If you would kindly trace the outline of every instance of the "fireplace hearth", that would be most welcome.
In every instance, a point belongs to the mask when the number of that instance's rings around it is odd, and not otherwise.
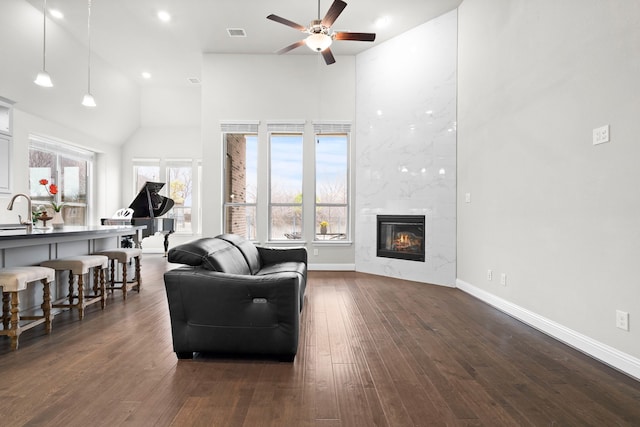
[[[377,215],[377,256],[382,257],[425,262],[425,215]]]

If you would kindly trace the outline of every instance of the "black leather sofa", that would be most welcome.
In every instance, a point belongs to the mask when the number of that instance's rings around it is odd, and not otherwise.
[[[240,354],[255,356],[275,356],[282,360],[292,361],[297,353],[299,330],[299,317],[303,306],[307,272],[307,253],[305,248],[273,248],[259,247],[237,235],[225,234],[210,238],[202,238],[170,249],[167,261],[186,265],[165,273],[164,278],[169,307],[174,349],[178,358],[193,358],[193,352],[213,353],[225,355]]]

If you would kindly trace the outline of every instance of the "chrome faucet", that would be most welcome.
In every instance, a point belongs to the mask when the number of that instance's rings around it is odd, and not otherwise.
[[[28,216],[27,217],[28,220],[23,221],[21,215],[18,215],[20,224],[26,225],[27,233],[31,233],[33,225],[32,216],[32,202],[31,198],[27,195],[22,193],[20,193],[13,196],[8,206],[7,205],[7,210],[12,210],[15,200],[20,196],[24,197],[27,201]]]

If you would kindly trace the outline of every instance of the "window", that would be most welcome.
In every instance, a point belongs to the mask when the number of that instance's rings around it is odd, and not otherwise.
[[[93,165],[93,153],[59,142],[39,137],[31,136],[29,151],[29,175],[30,195],[33,201],[34,208],[47,209],[52,217],[52,210],[51,203],[63,204],[62,215],[66,225],[86,225],[88,221],[90,175]],[[45,186],[39,183],[45,178],[49,184],[56,184],[59,190],[57,194],[50,194]]]
[[[160,163],[158,159],[149,159],[145,160],[141,159],[136,159],[134,162],[134,185],[133,194],[136,195],[146,182],[160,182]]]
[[[303,226],[303,141],[302,133],[270,133],[270,236],[270,240],[301,239]]]
[[[168,162],[167,170],[168,192],[169,196],[174,202],[173,208],[169,211],[168,216],[175,218],[175,228],[176,232],[183,232],[192,233],[192,227],[193,184],[192,160],[185,160],[183,161],[172,161]]]
[[[349,232],[348,177],[349,146],[347,133],[340,134],[316,134],[315,179],[315,215],[316,223],[315,240],[346,240]]]
[[[258,178],[257,173],[257,163],[258,159],[257,148],[258,139],[256,133],[225,133],[224,197],[224,232],[241,235],[250,240],[256,240],[256,211]],[[250,128],[246,130],[254,130]]]

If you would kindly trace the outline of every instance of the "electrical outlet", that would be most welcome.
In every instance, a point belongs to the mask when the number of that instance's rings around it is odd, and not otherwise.
[[[610,141],[609,134],[609,125],[606,125],[601,127],[593,129],[593,145],[596,145],[609,142]]]
[[[507,280],[506,274],[504,273],[502,273],[500,279],[500,284],[504,286],[506,286]]]
[[[319,250],[316,248],[314,248],[313,252],[314,256],[317,256],[319,254]]]
[[[629,331],[629,313],[620,310],[616,310],[616,327],[623,330],[628,331]]]
[[[490,281],[492,280],[492,271],[490,268],[487,272],[487,280]]]

